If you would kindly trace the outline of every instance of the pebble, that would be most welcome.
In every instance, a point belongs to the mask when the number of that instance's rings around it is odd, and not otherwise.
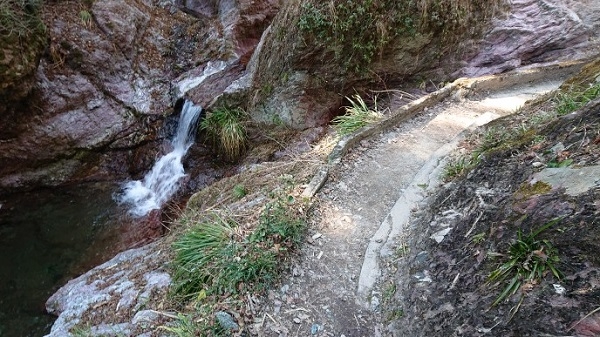
[[[538,162],[534,162],[533,161],[532,166],[536,168],[539,167],[543,166],[544,164],[542,162],[536,161]]]
[[[301,322],[300,318],[296,317],[294,319],[293,317],[293,322],[297,324],[300,324]]]
[[[235,331],[239,330],[239,326],[238,325],[233,318],[229,313],[222,311],[220,311],[215,314],[215,316],[219,324],[223,329],[227,330],[231,330]]]

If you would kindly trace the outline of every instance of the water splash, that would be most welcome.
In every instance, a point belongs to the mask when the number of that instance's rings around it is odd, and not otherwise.
[[[160,158],[142,180],[131,181],[126,183],[123,188],[123,192],[120,196],[118,201],[131,206],[129,213],[136,217],[140,217],[148,214],[151,210],[158,209],[173,196],[178,189],[180,184],[180,179],[185,176],[182,160],[189,148],[192,144],[196,127],[202,108],[194,105],[190,101],[186,101],[183,106],[176,133],[171,141],[173,150]]]

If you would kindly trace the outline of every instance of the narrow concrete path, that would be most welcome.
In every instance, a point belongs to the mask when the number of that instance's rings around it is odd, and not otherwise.
[[[271,291],[260,323],[259,336],[384,336],[385,332],[380,320],[379,305],[385,295],[377,286],[377,281],[385,265],[402,246],[402,233],[412,210],[419,205],[419,201],[437,185],[445,156],[456,146],[464,131],[513,112],[527,100],[557,88],[565,78],[558,76],[552,78],[520,82],[505,88],[481,90],[469,93],[468,98],[455,95],[430,108],[423,111],[414,118],[392,129],[363,140],[345,156],[330,174],[327,182],[317,195],[309,242],[303,249],[301,258],[294,266],[280,288]]]

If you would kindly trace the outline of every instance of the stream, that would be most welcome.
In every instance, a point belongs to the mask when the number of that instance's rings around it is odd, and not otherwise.
[[[115,244],[125,219],[123,210],[118,207],[112,199],[112,195],[117,187],[114,183],[95,183],[61,188],[45,189],[0,197],[0,312],[0,337],[42,336],[49,332],[50,328],[56,317],[45,313],[45,301],[55,290],[69,279],[81,273],[112,256],[115,252]]]

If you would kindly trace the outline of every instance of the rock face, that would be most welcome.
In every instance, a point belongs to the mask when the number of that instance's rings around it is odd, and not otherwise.
[[[313,0],[277,1],[192,0],[160,1],[127,0],[94,2],[78,9],[61,2],[48,2],[42,10],[50,40],[38,68],[37,63],[44,46],[43,34],[34,35],[30,44],[3,43],[0,58],[0,73],[3,77],[0,98],[8,102],[0,116],[0,161],[11,164],[0,167],[0,190],[39,185],[54,185],[73,180],[108,179],[126,175],[138,175],[150,166],[155,155],[165,114],[171,114],[176,100],[185,96],[206,107],[216,104],[243,105],[256,122],[283,123],[300,130],[326,124],[343,103],[343,96],[358,90],[408,78],[418,74],[440,81],[455,77],[495,73],[534,63],[585,57],[597,49],[600,17],[600,4],[594,1],[554,0],[512,0],[495,20],[485,20],[501,2],[470,1],[476,14],[457,26],[452,9],[428,8],[429,17],[443,17],[440,22],[420,22],[395,10],[395,2],[385,1],[391,12],[375,8],[372,22],[380,22],[382,18],[398,19],[387,26],[378,25],[364,30],[359,22],[346,31],[324,19],[331,19],[325,7]],[[336,2],[337,10],[345,10],[350,24],[362,3]],[[25,56],[18,65],[13,56],[17,45],[29,49],[17,51]],[[420,13],[421,8],[411,8],[407,12]],[[219,64],[217,72],[209,69]]]
[[[397,36],[362,73],[339,74],[340,62],[336,62],[335,55],[325,49],[314,40],[305,41],[306,35],[299,27],[307,24],[312,27],[321,24],[318,20],[302,21],[307,8],[314,8],[314,2],[297,0],[286,3],[263,38],[264,47],[255,56],[257,63],[248,97],[250,113],[255,120],[269,122],[276,120],[296,128],[306,128],[321,124],[341,103],[341,96],[365,86],[373,87],[386,81],[410,78],[417,74],[440,81],[463,76],[474,76],[497,73],[525,65],[588,57],[598,50],[598,24],[600,20],[600,4],[594,1],[550,0],[521,0],[508,2],[489,26],[480,26],[474,21],[473,30],[483,29],[482,34],[469,35],[457,29],[455,38],[462,40],[454,47],[442,36],[446,31],[419,31],[408,40],[402,35]],[[307,12],[314,17],[316,12]],[[478,21],[485,22],[481,16]]]
[[[3,82],[0,93],[18,98],[0,117],[0,162],[11,164],[0,167],[0,191],[40,185],[54,185],[69,181],[85,179],[111,179],[128,174],[139,174],[150,166],[163,136],[158,132],[164,121],[164,115],[172,113],[177,97],[170,82],[178,76],[182,80],[194,77],[195,68],[204,69],[210,60],[228,60],[240,64],[236,72],[240,75],[246,62],[277,9],[277,1],[198,1],[180,2],[127,0],[123,1],[95,1],[81,8],[60,2],[46,3],[43,11],[50,42],[38,68],[37,64],[43,44],[30,43],[31,56],[24,65],[14,65],[14,51],[3,45],[0,70],[22,68],[22,75]],[[206,92],[206,97],[217,96],[222,85],[216,87],[216,93]],[[22,99],[28,92],[33,83],[34,89],[26,100]],[[10,83],[21,83],[18,88]]]
[[[598,30],[600,23],[600,4],[596,1],[548,0],[515,0],[510,2],[510,8],[506,16],[495,21],[492,29],[486,34],[475,55],[467,61],[468,65],[461,70],[460,76],[477,76],[494,73],[498,73],[534,63],[542,63],[585,58],[591,56],[598,50]]]
[[[112,259],[75,279],[71,280],[48,299],[46,306],[47,312],[59,316],[48,337],[57,337],[68,336],[74,327],[80,322],[82,317],[87,316],[87,322],[102,322],[89,328],[92,335],[103,335],[103,332],[121,336],[132,336],[134,331],[147,328],[158,323],[161,318],[156,311],[150,309],[147,305],[152,297],[163,298],[171,282],[169,274],[163,270],[164,256],[154,243],[144,247],[127,251],[119,254]],[[112,321],[106,318],[113,317]]]

